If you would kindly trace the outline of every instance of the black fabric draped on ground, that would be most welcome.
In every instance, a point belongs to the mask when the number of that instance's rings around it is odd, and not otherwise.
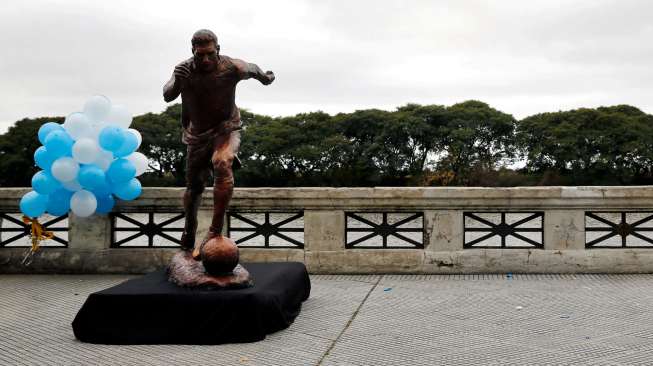
[[[243,264],[250,272],[254,281],[254,287],[244,289],[222,290],[204,290],[183,288],[169,282],[165,269],[160,270],[90,295],[71,324],[75,335],[82,342],[109,344],[213,344],[251,342],[262,340],[268,334],[288,327],[300,312],[302,302],[308,298],[310,293],[310,280],[304,264],[295,262],[283,263],[255,263]]]

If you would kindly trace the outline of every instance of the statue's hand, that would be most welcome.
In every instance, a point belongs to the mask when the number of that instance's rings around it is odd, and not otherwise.
[[[266,71],[265,76],[267,77],[267,81],[264,81],[263,83],[264,85],[268,85],[272,83],[275,79],[275,76],[273,72],[271,71]]]
[[[177,81],[179,81],[186,80],[190,75],[190,69],[188,65],[182,64],[180,64],[175,67],[174,72],[175,77]]]

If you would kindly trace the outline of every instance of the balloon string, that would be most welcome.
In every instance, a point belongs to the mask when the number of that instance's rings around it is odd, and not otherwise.
[[[27,265],[31,264],[34,254],[39,250],[41,241],[54,238],[53,232],[46,230],[43,225],[39,223],[37,218],[33,219],[29,217],[24,215],[22,219],[25,224],[30,224],[30,237],[32,246],[27,252],[23,260],[23,264]]]

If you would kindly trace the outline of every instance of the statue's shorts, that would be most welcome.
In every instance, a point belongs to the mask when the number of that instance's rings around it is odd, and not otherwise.
[[[215,185],[229,184],[233,185],[233,169],[235,160],[238,169],[239,163],[236,156],[240,145],[241,131],[238,129],[219,134],[204,143],[191,144],[187,145],[186,166],[186,187],[193,188],[202,191],[212,169],[213,172]]]

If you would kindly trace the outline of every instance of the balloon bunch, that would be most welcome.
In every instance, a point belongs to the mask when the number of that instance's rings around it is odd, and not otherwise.
[[[141,194],[141,185],[137,177],[146,171],[148,161],[146,156],[136,151],[142,142],[142,137],[138,131],[129,127],[132,121],[132,116],[124,106],[112,105],[107,97],[98,95],[90,98],[85,104],[82,112],[76,112],[69,115],[63,124],[49,122],[42,125],[38,132],[38,139],[43,145],[34,152],[35,164],[42,169],[34,175],[31,182],[33,190],[25,194],[20,201],[20,209],[24,215],[35,218],[46,212],[55,216],[65,215],[70,209],[76,216],[87,217],[95,213],[103,214],[110,212],[115,203],[115,197],[124,200],[133,200]]]

